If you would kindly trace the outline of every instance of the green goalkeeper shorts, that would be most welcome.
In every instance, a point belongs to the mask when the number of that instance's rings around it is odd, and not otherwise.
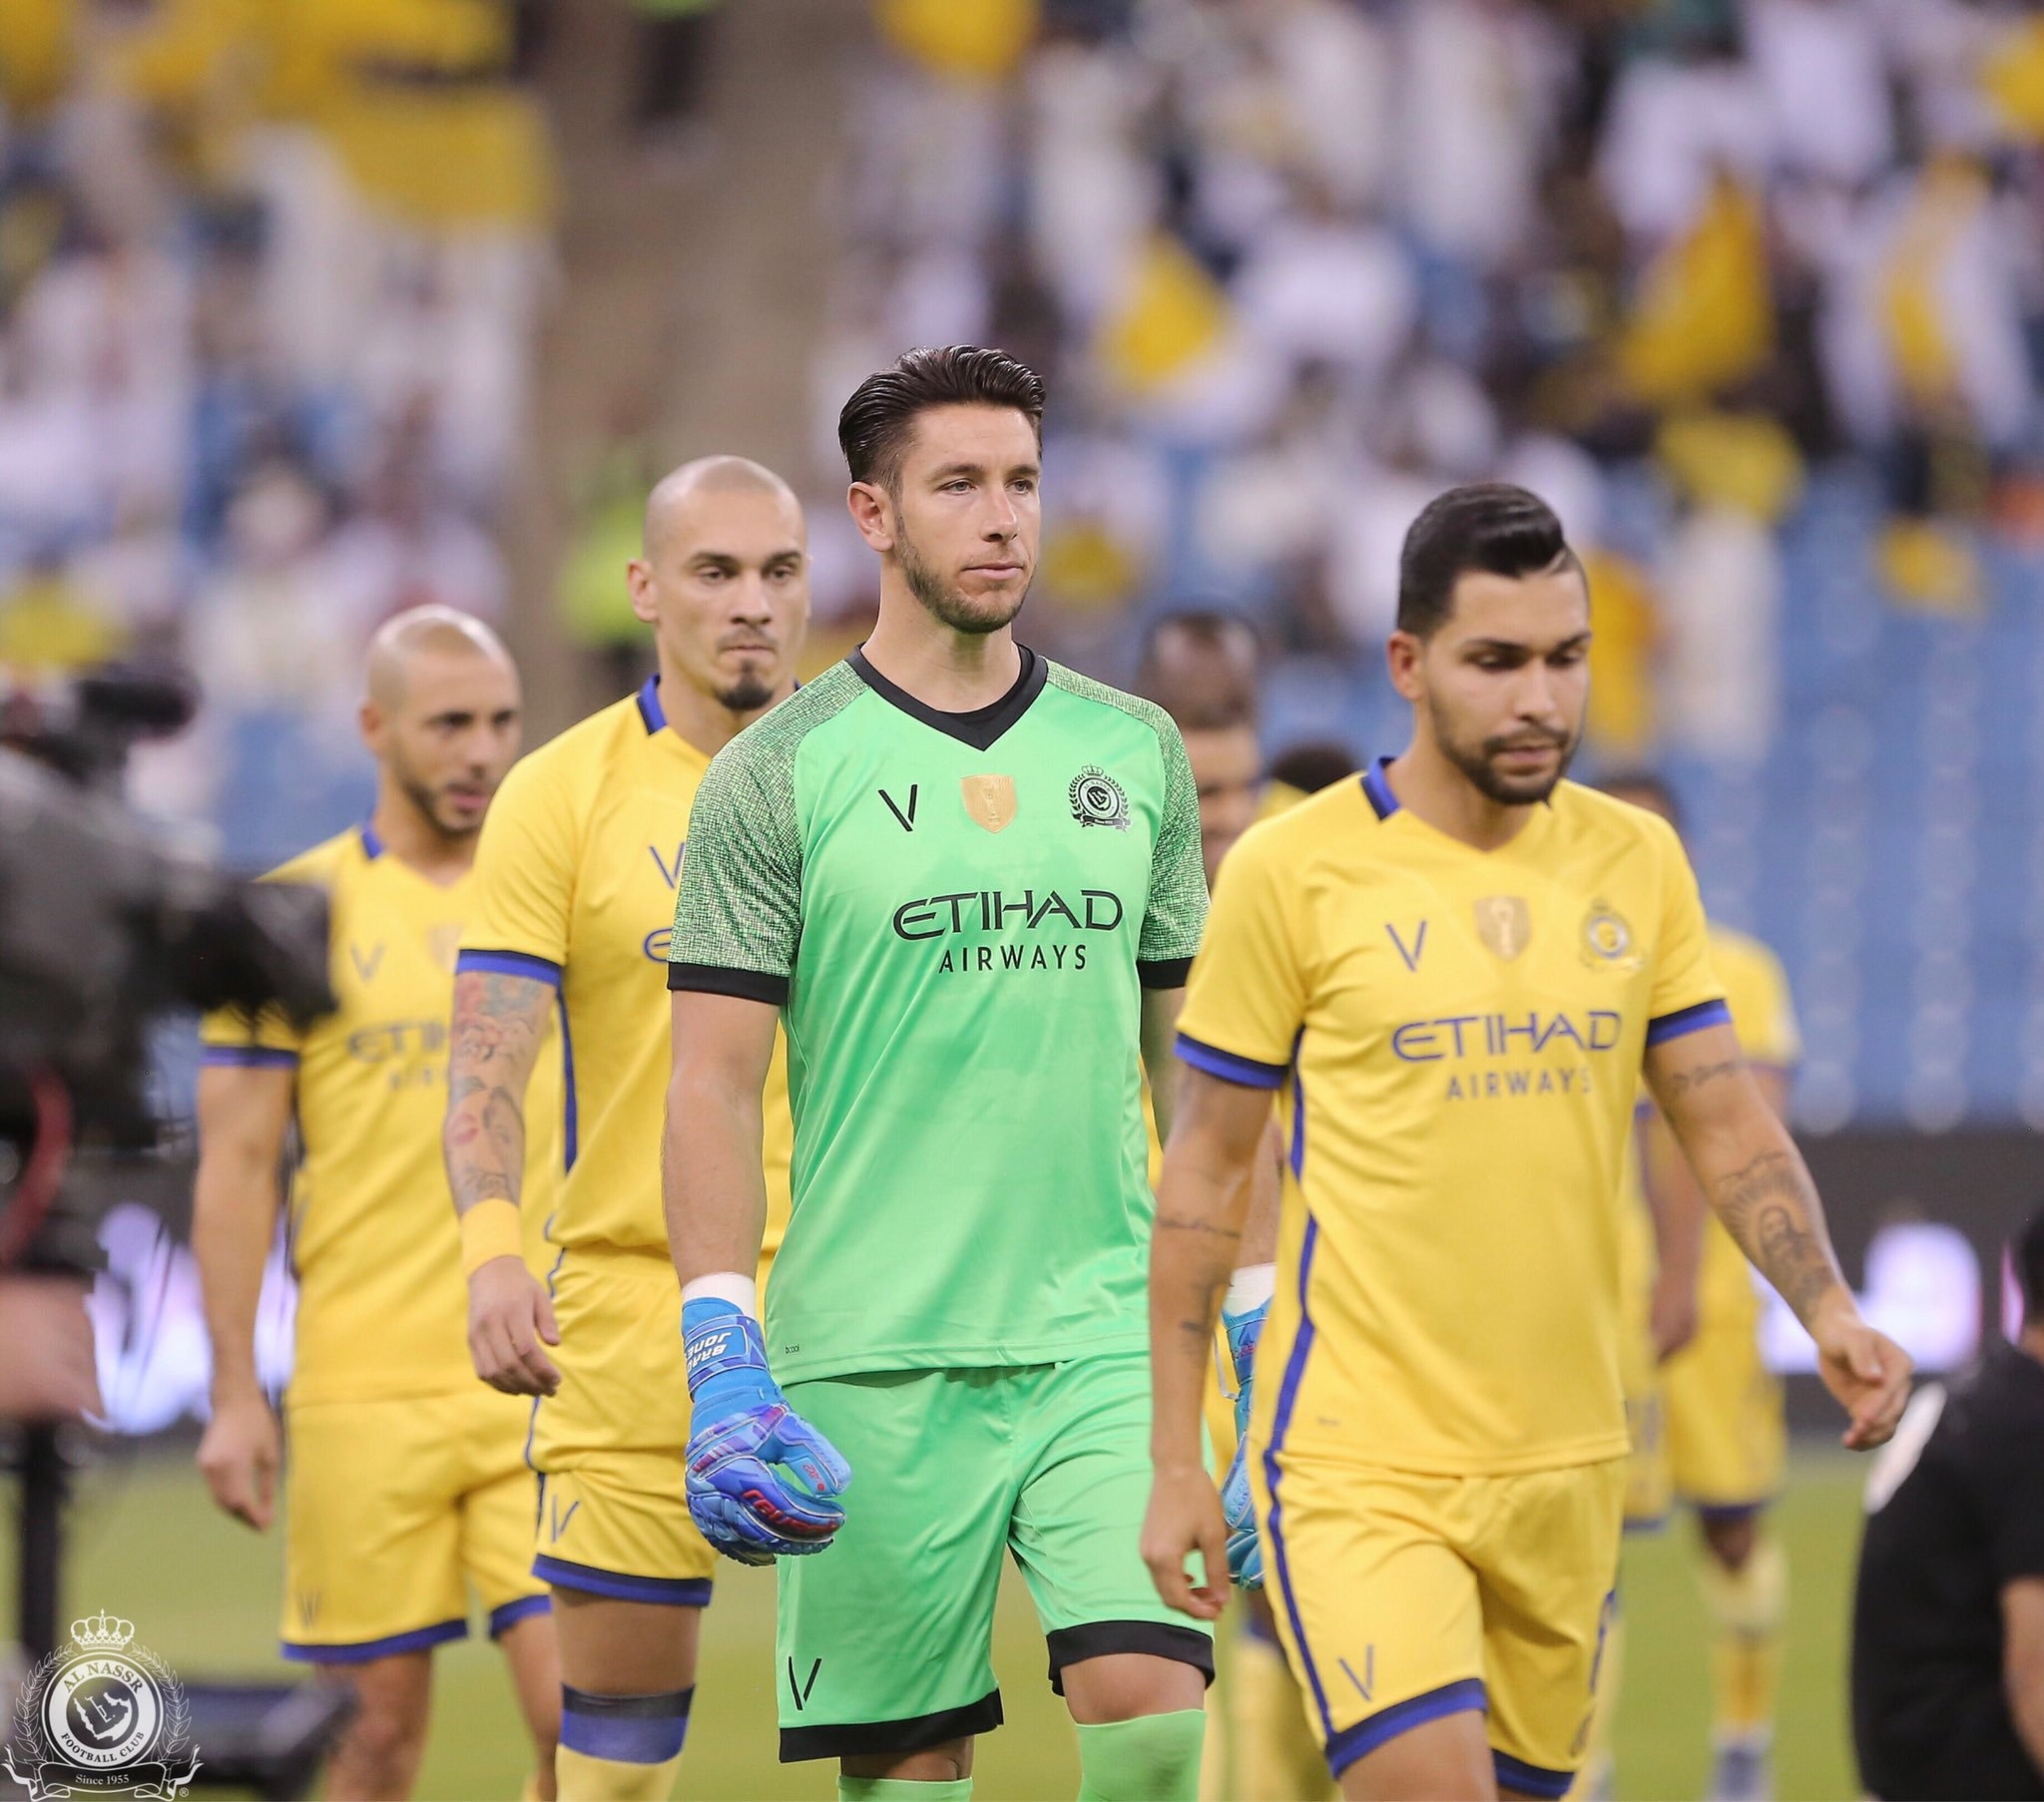
[[[1211,1628],[1162,1604],[1138,1551],[1150,1488],[1148,1355],[1138,1350],[1053,1365],[862,1374],[786,1384],[789,1405],[834,1444],[853,1470],[844,1525],[825,1552],[778,1561],[776,1656],[782,1761],[915,1750],[997,1727],[1003,1719],[990,1644],[1003,1552],[1011,1553],[1025,1576],[1048,1642],[1051,1686],[1061,1693],[1063,1667],[1104,1653],[1152,1653],[1214,1673]]]

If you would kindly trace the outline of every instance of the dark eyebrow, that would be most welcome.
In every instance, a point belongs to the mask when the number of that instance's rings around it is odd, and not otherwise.
[[[1469,641],[1463,651],[1470,653],[1502,653],[1530,656],[1551,656],[1560,652],[1585,646],[1591,641],[1592,633],[1586,630],[1551,647],[1544,653],[1522,642],[1497,639],[1481,639]]]

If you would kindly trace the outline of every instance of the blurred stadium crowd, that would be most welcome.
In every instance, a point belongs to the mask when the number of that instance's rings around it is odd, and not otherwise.
[[[1265,632],[1269,737],[1339,736],[1370,750],[1396,721],[1379,664],[1401,531],[1446,483],[1496,472],[1548,495],[1588,557],[1598,613],[1591,738],[1606,759],[1662,758],[1688,798],[1711,904],[1785,953],[1809,1027],[1804,1123],[2044,1119],[2044,16],[2006,0],[840,0],[872,33],[834,75],[837,119],[789,118],[818,141],[815,213],[801,227],[825,322],[814,343],[723,345],[714,355],[804,359],[813,401],[797,483],[813,502],[819,656],[856,640],[872,577],[843,516],[831,420],[853,382],[910,342],[997,341],[1050,377],[1049,521],[1029,632],[1053,655],[1126,679],[1140,622],[1171,604],[1233,607]],[[255,864],[286,853],[360,803],[350,715],[357,651],[380,618],[427,598],[501,618],[514,592],[557,610],[519,639],[616,648],[616,555],[633,534],[644,444],[583,495],[559,573],[517,538],[544,319],[577,267],[558,230],[543,7],[522,0],[9,0],[0,19],[0,664],[48,672],[128,647],[188,657],[211,697],[201,730],[145,767],[148,799],[220,824],[228,853]],[[640,0],[630,108],[654,112],[702,85],[726,9],[709,0]],[[684,382],[706,345],[662,347]]]

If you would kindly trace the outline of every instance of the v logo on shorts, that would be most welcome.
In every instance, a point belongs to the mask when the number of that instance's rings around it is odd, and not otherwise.
[[[806,1684],[798,1684],[792,1655],[787,1658],[787,1675],[792,1699],[797,1712],[802,1711],[809,1696],[812,1692],[820,1670],[820,1657],[813,1661]]]

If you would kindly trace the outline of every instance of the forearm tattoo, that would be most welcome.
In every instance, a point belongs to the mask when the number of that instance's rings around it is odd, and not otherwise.
[[[1804,1323],[1823,1295],[1842,1280],[1826,1236],[1815,1192],[1799,1156],[1791,1150],[1774,1149],[1759,1154],[1744,1165],[1715,1179],[1713,1189],[1718,1213],[1742,1248]]]
[[[466,972],[457,979],[451,1037],[453,1044],[448,1113],[442,1139],[457,1214],[487,1199],[519,1200],[526,1147],[522,1100],[544,1029],[551,991],[534,979]]]

